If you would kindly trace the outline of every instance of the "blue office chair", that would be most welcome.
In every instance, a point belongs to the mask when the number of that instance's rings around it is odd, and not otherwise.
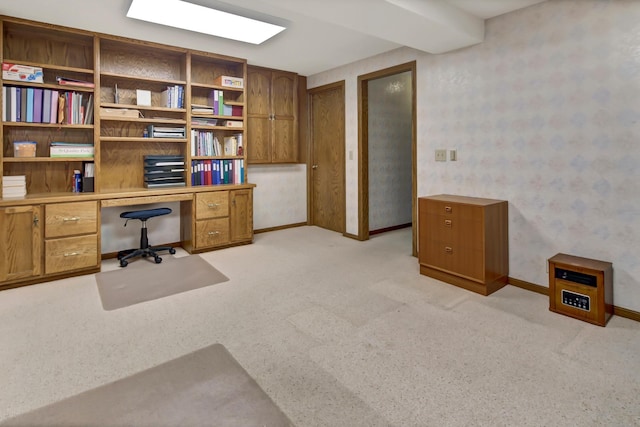
[[[169,208],[158,208],[152,209],[124,212],[120,214],[120,218],[126,218],[125,227],[129,219],[139,219],[142,223],[140,242],[140,247],[136,249],[131,249],[118,252],[117,258],[120,262],[120,267],[127,267],[129,259],[140,256],[143,257],[153,257],[157,264],[162,263],[162,258],[156,253],[160,251],[168,250],[171,255],[176,253],[174,248],[169,246],[159,247],[153,247],[149,246],[148,242],[146,221],[153,217],[170,214],[173,211]]]

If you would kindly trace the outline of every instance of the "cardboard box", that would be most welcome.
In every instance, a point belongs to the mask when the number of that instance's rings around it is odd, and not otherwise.
[[[139,110],[118,108],[108,108],[100,107],[100,116],[103,118],[137,118],[141,116]]]
[[[9,80],[26,82],[37,83],[43,83],[43,72],[42,68],[2,62],[2,78],[5,80]]]
[[[14,157],[36,157],[36,153],[37,143],[33,141],[14,141]]]
[[[220,86],[233,88],[242,89],[244,86],[243,82],[243,78],[238,77],[226,76],[220,76],[215,79],[214,84]]]

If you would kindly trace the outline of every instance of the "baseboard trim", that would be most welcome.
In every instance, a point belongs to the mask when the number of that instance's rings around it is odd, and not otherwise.
[[[369,233],[370,236],[387,232],[401,229],[411,227],[413,223],[405,223],[407,224],[402,224],[394,226],[379,229],[375,230],[371,230]]]
[[[515,278],[509,277],[508,282],[510,285],[534,292],[548,296],[550,288],[528,282]],[[613,305],[613,314],[639,322],[640,322],[640,312],[620,307]]]
[[[308,225],[308,222],[300,222],[302,223],[297,223],[284,225],[280,226],[266,228],[254,230],[254,234],[256,234],[274,231],[286,229],[299,227]]]

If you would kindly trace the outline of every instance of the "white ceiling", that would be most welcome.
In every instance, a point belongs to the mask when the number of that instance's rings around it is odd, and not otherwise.
[[[0,14],[139,39],[243,58],[250,64],[297,72],[302,75],[311,75],[404,46],[435,54],[457,49],[482,42],[484,35],[484,20],[541,2],[546,0],[187,0],[196,3],[286,26],[286,30],[261,45],[256,46],[130,19],[125,16],[132,0],[27,0],[28,6],[17,0],[0,0]]]

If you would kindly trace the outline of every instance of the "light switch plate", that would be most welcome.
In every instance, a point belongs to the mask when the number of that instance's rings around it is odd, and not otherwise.
[[[450,161],[457,161],[457,150],[452,149],[452,150],[449,151],[449,157]]]

